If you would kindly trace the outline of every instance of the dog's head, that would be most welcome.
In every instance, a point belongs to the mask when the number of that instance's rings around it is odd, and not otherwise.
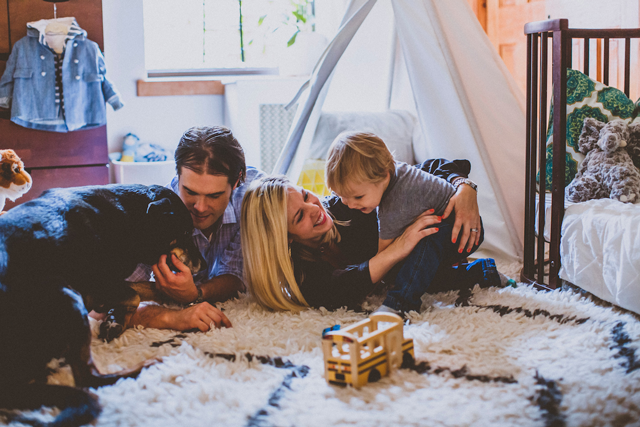
[[[149,188],[152,193],[152,201],[148,204],[146,214],[147,218],[146,222],[150,228],[149,235],[153,236],[155,263],[161,254],[166,254],[169,267],[176,272],[176,267],[170,262],[171,254],[175,254],[179,260],[188,266],[193,275],[207,268],[206,263],[192,239],[193,229],[193,223],[190,213],[177,194],[171,190],[163,187],[153,186]]]

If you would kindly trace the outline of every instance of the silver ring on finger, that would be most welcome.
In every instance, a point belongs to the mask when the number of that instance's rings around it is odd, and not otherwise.
[[[471,227],[470,232],[477,232],[480,231],[476,228],[472,228]]]

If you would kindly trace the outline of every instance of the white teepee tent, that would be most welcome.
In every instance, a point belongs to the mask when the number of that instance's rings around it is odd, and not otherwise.
[[[435,157],[470,159],[472,166],[471,177],[479,186],[478,200],[485,231],[485,240],[481,247],[480,256],[490,256],[505,262],[517,262],[522,258],[524,219],[525,112],[523,96],[478,22],[466,0],[378,0],[351,0],[340,29],[321,57],[308,83],[299,91],[298,108],[288,138],[274,171],[298,178],[315,132],[323,107],[343,111],[363,110],[372,111],[400,108],[410,110],[417,116],[422,135],[414,136],[414,150],[418,161]],[[370,51],[375,44],[375,55]]]

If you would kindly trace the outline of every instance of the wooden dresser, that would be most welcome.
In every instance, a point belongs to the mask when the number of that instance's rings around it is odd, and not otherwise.
[[[13,148],[24,163],[26,168],[33,178],[33,185],[30,191],[14,202],[7,200],[5,210],[34,198],[48,188],[103,184],[109,183],[108,152],[106,126],[85,130],[62,133],[35,130],[18,126],[9,120],[10,115],[8,110],[0,108],[0,149]],[[26,35],[26,23],[54,17],[53,3],[37,0],[0,0],[0,76],[3,72],[13,44]],[[70,0],[67,2],[57,3],[57,17],[75,17],[80,27],[87,31],[87,37],[103,48],[102,0]]]

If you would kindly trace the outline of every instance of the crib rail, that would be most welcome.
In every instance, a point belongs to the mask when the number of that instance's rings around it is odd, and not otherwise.
[[[632,53],[635,52],[633,69],[637,68],[638,48],[632,48],[632,40],[640,38],[640,29],[569,29],[567,18],[533,22],[526,24],[524,30],[527,37],[526,148],[525,228],[524,264],[520,279],[541,288],[554,290],[560,285],[559,272],[561,263],[560,244],[564,205],[566,138],[566,114],[567,68],[574,68],[607,85],[617,86],[629,97],[631,88]],[[550,90],[554,105],[553,128],[553,164],[552,169],[550,235],[547,242],[544,236],[545,219],[546,145]],[[538,214],[536,218],[536,196],[538,187],[536,177],[539,173],[540,194],[538,205]],[[612,83],[612,70],[614,68],[617,85]],[[578,58],[574,58],[574,45]]]

